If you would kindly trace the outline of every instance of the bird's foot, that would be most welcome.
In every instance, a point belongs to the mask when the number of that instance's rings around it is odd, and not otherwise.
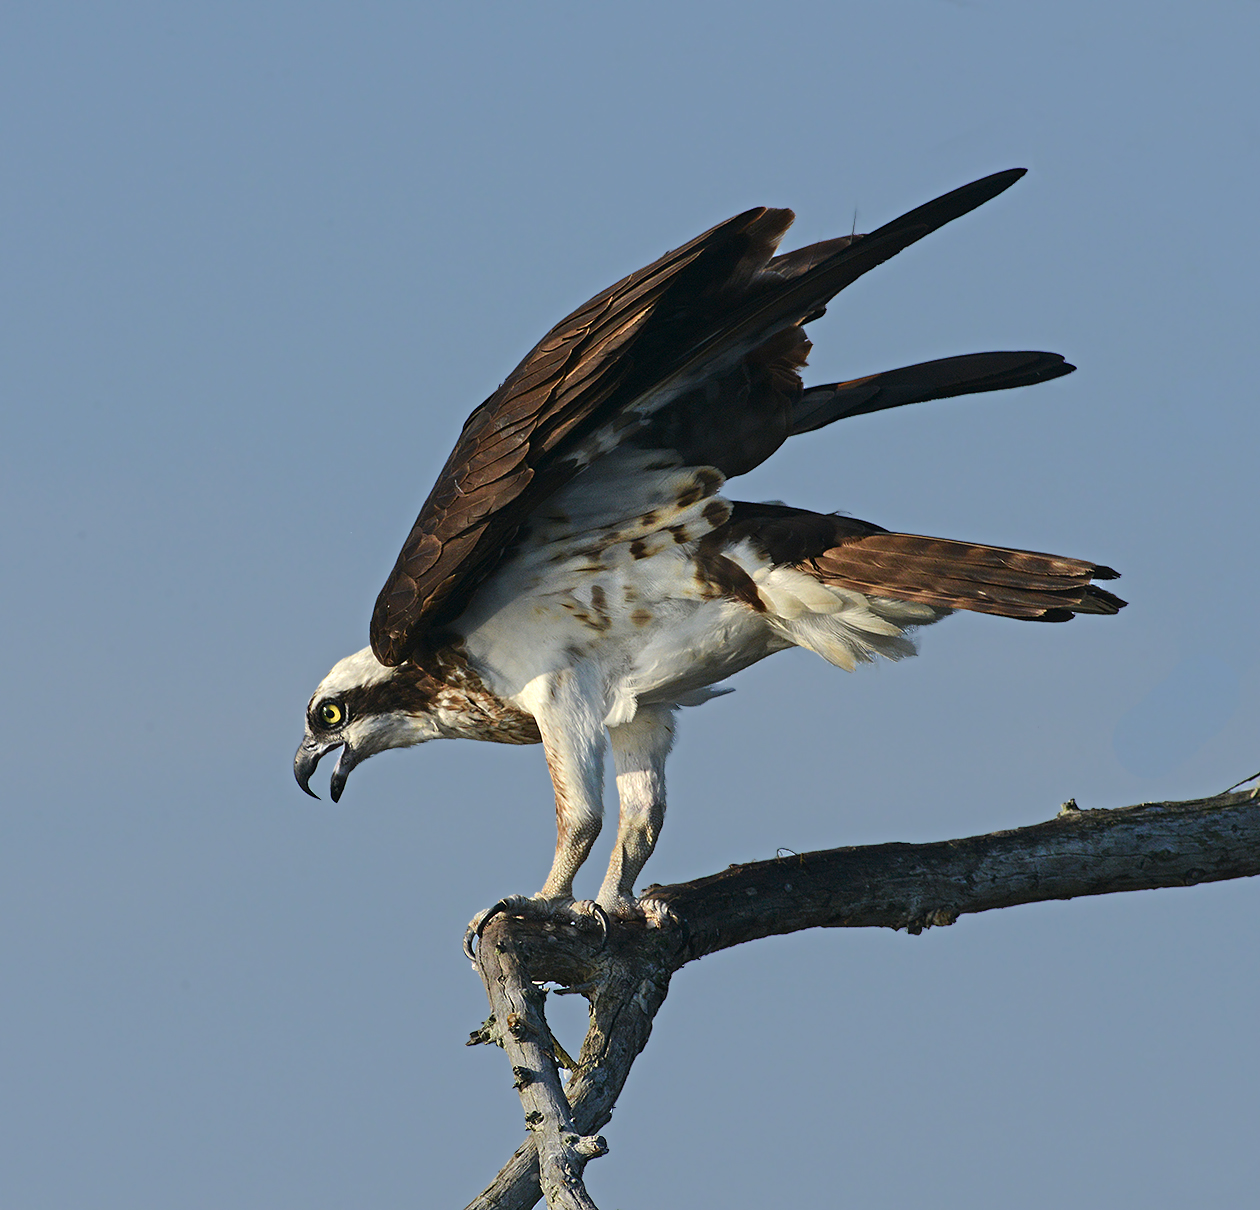
[[[489,921],[496,915],[501,914],[547,923],[572,925],[584,930],[598,929],[601,946],[607,938],[609,915],[596,901],[574,899],[570,897],[545,898],[540,896],[511,895],[503,898],[474,916],[465,933],[463,946],[466,956],[475,963],[475,945]]]
[[[644,895],[638,902],[640,909],[643,913],[649,927],[654,928],[664,928],[678,925],[680,922],[666,901],[653,898],[649,895]]]
[[[641,898],[623,892],[607,895],[602,892],[596,901],[611,919],[622,921],[644,922],[650,928],[660,928],[677,923],[677,919],[665,901],[653,898],[650,893],[653,888],[649,888]]]

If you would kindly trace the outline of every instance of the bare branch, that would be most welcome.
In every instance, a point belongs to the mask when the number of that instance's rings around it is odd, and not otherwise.
[[[591,1003],[590,1025],[574,1072],[565,1091],[575,1131],[588,1135],[606,1125],[634,1061],[647,1043],[653,1020],[668,991],[670,977],[679,964],[681,937],[675,929],[649,929],[640,923],[616,922],[602,950],[587,932],[564,924],[499,916],[486,927],[478,953],[479,965],[488,939],[510,933],[532,978],[578,986]],[[542,1197],[535,1138],[531,1132],[491,1184],[466,1210],[527,1210]]]
[[[536,1005],[541,1039],[548,1039],[539,994],[530,981],[556,981],[579,989],[591,1001],[591,1024],[574,1074],[560,1100],[553,1056],[530,1058],[526,1065],[548,1067],[557,1082],[544,1112],[556,1115],[554,1133],[586,1137],[606,1124],[635,1059],[645,1045],[673,973],[694,958],[755,939],[815,927],[885,926],[920,933],[926,927],[952,924],[960,915],[1033,902],[1224,880],[1260,874],[1260,795],[1253,792],[1084,812],[1071,801],[1049,822],[953,841],[840,848],[743,865],[691,882],[647,889],[655,917],[652,928],[642,921],[615,921],[603,949],[585,931],[552,921],[497,917],[487,928],[478,957],[497,1020],[523,1003]],[[541,1198],[536,1131],[531,1134],[469,1210],[527,1210]],[[483,951],[491,946],[520,965],[503,974]],[[509,984],[520,989],[508,1001],[495,988]],[[551,1201],[552,1206],[591,1204]]]
[[[579,1133],[571,1118],[570,1106],[561,1087],[552,1039],[543,1010],[543,995],[530,978],[508,917],[499,916],[492,918],[483,933],[476,960],[490,1000],[496,1040],[508,1054],[537,1157],[535,1178],[551,1210],[597,1210],[583,1185],[582,1174],[587,1161],[608,1151],[601,1136]]]
[[[1028,827],[946,842],[848,847],[744,865],[688,883],[649,889],[646,894],[668,906],[689,928],[686,960],[761,937],[813,927],[884,926],[918,932],[926,926],[951,924],[960,915],[1033,902],[1194,884],[1260,874],[1260,799],[1250,792],[1179,802],[1154,803],[1112,810],[1080,810],[1069,802],[1054,819]]]

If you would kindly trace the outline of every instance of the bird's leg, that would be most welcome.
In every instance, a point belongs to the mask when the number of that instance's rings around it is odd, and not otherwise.
[[[592,918],[606,931],[607,918],[601,908],[593,902],[573,903],[572,886],[575,874],[585,860],[601,828],[605,731],[603,725],[602,697],[592,674],[580,666],[540,676],[530,682],[515,700],[536,718],[555,792],[557,823],[557,843],[552,868],[541,890],[531,899],[516,895],[506,897],[474,917],[465,935],[464,950],[472,957],[472,944],[491,917],[499,912],[553,918],[564,913],[571,920]]]
[[[571,899],[574,876],[587,857],[601,827],[605,733],[602,721],[602,695],[597,696],[581,668],[566,669],[534,679],[521,695],[522,703],[536,717],[555,794],[557,825],[557,843],[551,871],[537,897],[544,899]]]
[[[673,741],[673,706],[640,706],[633,720],[611,729],[610,734],[615,763],[620,804],[618,835],[607,872],[596,902],[612,915],[625,916],[638,913],[638,904],[634,894],[634,883],[654,848],[662,827],[666,808],[664,766]]]

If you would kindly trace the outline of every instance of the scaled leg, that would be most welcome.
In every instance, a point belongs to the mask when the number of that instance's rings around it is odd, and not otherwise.
[[[605,879],[597,898],[598,904],[611,914],[632,915],[637,907],[634,885],[660,834],[666,808],[664,768],[674,737],[673,706],[640,706],[633,720],[610,730],[620,804],[618,835]]]

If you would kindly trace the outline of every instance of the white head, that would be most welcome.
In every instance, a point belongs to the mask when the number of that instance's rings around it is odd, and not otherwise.
[[[438,680],[411,663],[392,668],[378,662],[369,647],[339,661],[319,685],[307,706],[304,737],[294,758],[295,777],[303,790],[316,797],[308,783],[322,757],[339,746],[343,749],[329,784],[332,801],[338,802],[350,773],[358,763],[377,753],[392,748],[409,747],[446,734],[431,711],[434,697],[443,688]]]

